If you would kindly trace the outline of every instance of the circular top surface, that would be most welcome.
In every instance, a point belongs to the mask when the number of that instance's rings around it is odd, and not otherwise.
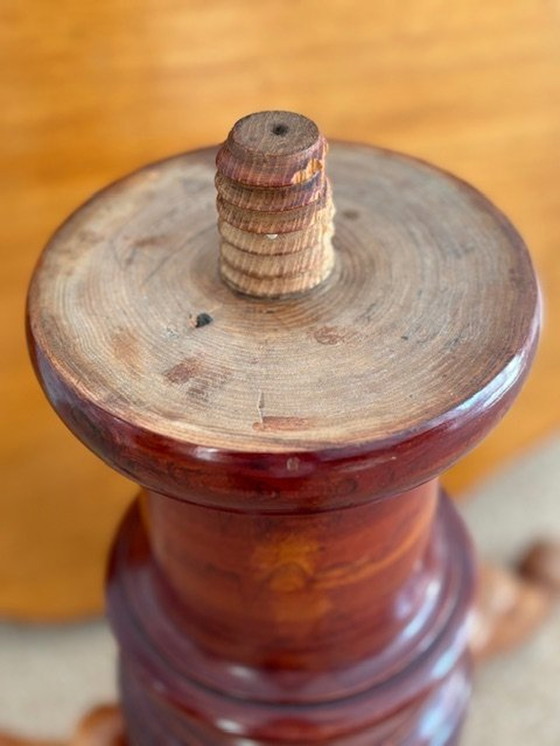
[[[230,135],[230,144],[234,147],[242,148],[246,153],[260,159],[298,154],[314,146],[321,137],[318,129],[315,123],[302,115],[287,111],[265,111],[246,116],[237,122]]]
[[[34,277],[29,300],[31,332],[40,351],[46,355],[62,383],[117,418],[184,443],[236,451],[277,452],[338,447],[396,438],[433,426],[512,385],[525,365],[522,353],[534,331],[538,295],[531,264],[521,240],[506,219],[484,197],[463,182],[414,159],[365,146],[333,144],[327,165],[337,209],[335,238],[336,266],[328,281],[303,296],[280,301],[258,300],[236,295],[219,278],[214,184],[214,148],[191,153],[149,166],[105,189],[79,210],[52,237]]]

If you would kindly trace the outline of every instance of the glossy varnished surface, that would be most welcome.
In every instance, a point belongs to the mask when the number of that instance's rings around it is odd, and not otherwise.
[[[442,562],[440,547],[433,550],[426,568],[422,564],[432,532],[438,496],[437,479],[405,495],[340,510],[333,509],[326,493],[321,511],[306,511],[305,500],[286,513],[260,508],[260,494],[247,495],[246,507],[236,512],[216,511],[151,493],[142,496],[140,505],[153,557],[166,584],[182,610],[175,622],[187,629],[191,638],[209,653],[248,666],[277,669],[279,676],[308,679],[311,690],[318,685],[309,672],[321,673],[322,669],[364,664],[362,660],[377,654],[377,675],[386,676],[386,661],[403,654],[399,637],[406,634],[409,654],[414,647],[415,635],[433,614],[440,578],[433,587],[435,566]]]
[[[437,484],[364,507],[318,513],[256,515],[251,509],[235,514],[198,507],[150,494],[141,498],[141,511],[132,510],[120,530],[109,573],[109,615],[121,649],[121,693],[133,745],[174,744],[232,745],[240,736],[258,744],[325,744],[341,746],[381,745],[390,737],[400,744],[449,744],[463,717],[469,690],[469,667],[465,652],[467,612],[472,596],[473,580],[470,547],[451,505],[440,499],[435,524],[431,520],[436,501]]]

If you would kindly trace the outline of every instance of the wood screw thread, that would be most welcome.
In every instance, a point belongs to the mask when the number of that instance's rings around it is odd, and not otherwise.
[[[276,298],[304,292],[318,285],[328,277],[334,265],[334,253],[332,243],[334,209],[329,182],[325,173],[326,141],[312,121],[298,114],[280,111],[253,113],[237,122],[217,155],[217,173],[216,178],[221,277],[232,289],[253,297]]]

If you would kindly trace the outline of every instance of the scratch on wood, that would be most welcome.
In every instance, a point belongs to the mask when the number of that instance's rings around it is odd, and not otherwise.
[[[142,282],[141,287],[143,287],[155,276],[159,273],[164,266],[174,255],[177,251],[173,252],[173,253],[165,255],[158,261],[156,265],[147,275]]]
[[[313,424],[312,420],[307,418],[275,416],[264,416],[261,411],[261,417],[260,421],[253,424],[253,429],[257,431],[297,431],[306,429]]]
[[[264,392],[260,389],[257,403],[257,407],[260,424],[263,425],[264,423],[264,415],[263,415],[265,404]]]

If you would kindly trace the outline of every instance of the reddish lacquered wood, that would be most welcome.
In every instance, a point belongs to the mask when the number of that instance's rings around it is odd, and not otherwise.
[[[218,511],[186,502],[175,501],[151,492],[141,497],[141,508],[154,560],[182,608],[192,640],[212,654],[247,665],[320,671],[328,658],[330,667],[344,666],[387,649],[398,632],[412,624],[420,609],[434,603],[425,597],[430,578],[419,569],[431,532],[437,497],[437,483],[435,479],[407,493],[382,501],[376,501],[346,509],[317,512],[262,513]],[[380,588],[373,597],[372,587]]]
[[[327,181],[318,188],[313,173],[324,168],[324,140],[304,121],[302,153],[276,141],[303,118],[279,112],[250,119],[220,152],[218,185],[222,260],[219,264],[211,148],[147,167],[105,190],[71,217],[51,241],[37,269],[29,295],[28,333],[35,369],[50,401],[71,430],[109,465],[138,482],[144,489],[118,531],[108,574],[108,610],[119,645],[121,694],[131,746],[397,746],[442,746],[456,742],[468,700],[470,681],[466,628],[474,587],[473,555],[462,523],[438,485],[439,474],[478,442],[507,411],[524,380],[535,350],[539,323],[538,289],[524,243],[504,216],[471,187],[423,163],[378,149],[339,144],[332,148],[335,232],[331,247],[332,210],[322,210]],[[294,265],[283,250],[301,239],[312,257],[327,256],[329,270],[300,285],[284,281]],[[284,182],[293,173],[310,191],[311,207],[297,213],[297,231],[291,211],[302,195]],[[243,220],[232,229],[227,219],[243,201]],[[276,250],[272,283],[261,281]],[[240,276],[223,269],[232,260]]]
[[[134,743],[156,743],[173,732],[183,743],[234,744],[240,735],[255,743],[382,744],[384,738],[399,738],[398,743],[438,743],[446,727],[454,731],[462,717],[469,690],[466,656],[466,613],[471,601],[473,579],[471,550],[455,511],[444,497],[438,498],[436,482],[411,492],[364,506],[328,512],[283,515],[239,514],[172,501],[159,495],[144,495],[121,527],[109,575],[109,612],[120,643],[125,712],[136,734]],[[309,568],[312,536],[324,539],[322,567]],[[299,586],[308,566],[305,591]],[[170,538],[185,529],[184,540]],[[436,503],[438,507],[436,522],[430,520]],[[240,526],[250,526],[250,537]]]

